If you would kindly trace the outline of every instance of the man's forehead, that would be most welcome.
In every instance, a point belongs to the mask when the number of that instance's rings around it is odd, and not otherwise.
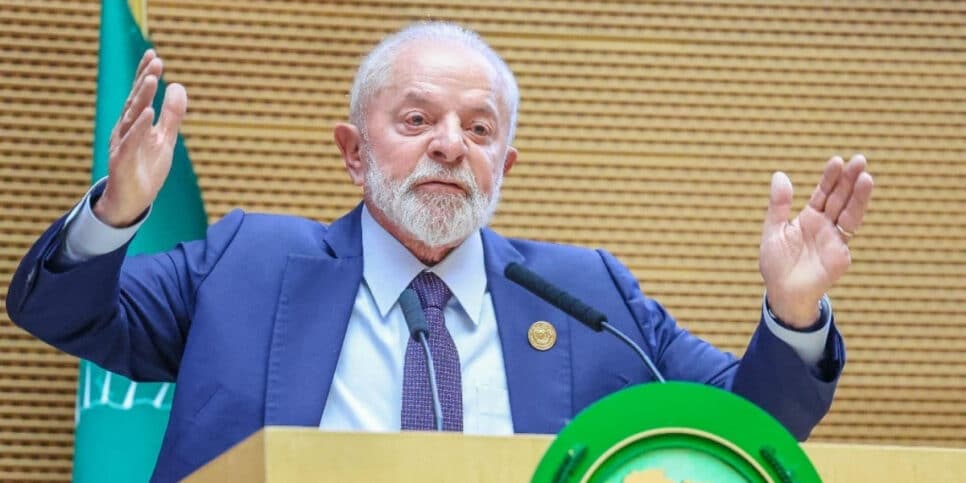
[[[415,40],[402,45],[390,68],[394,78],[404,78],[408,75],[419,77],[427,75],[442,74],[460,74],[475,75],[488,82],[495,89],[498,75],[495,69],[484,55],[468,46],[451,40],[438,42],[431,42],[427,40]]]
[[[477,100],[488,103],[495,102],[499,104],[503,94],[501,80],[496,70],[483,55],[469,47],[452,41],[433,43],[425,41],[413,41],[402,46],[389,67],[390,72],[383,89],[396,91],[393,96],[402,100],[429,101],[440,82],[453,82],[461,85],[463,97],[467,100]]]

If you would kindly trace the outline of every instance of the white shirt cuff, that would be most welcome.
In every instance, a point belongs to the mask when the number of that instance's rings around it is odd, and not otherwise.
[[[90,200],[92,192],[106,182],[106,176],[93,185],[78,205],[74,207],[65,222],[66,234],[62,248],[56,255],[57,261],[64,265],[75,265],[116,250],[131,240],[150,213],[150,207],[147,214],[132,226],[121,228],[116,228],[106,224],[97,218],[92,209]]]
[[[806,332],[792,330],[781,325],[773,318],[767,309],[766,300],[763,296],[762,311],[762,317],[769,330],[778,338],[782,340],[792,347],[799,356],[809,365],[815,367],[824,357],[827,338],[829,334],[832,310],[830,299],[825,294],[820,301],[821,308],[820,313],[822,327],[817,330]]]

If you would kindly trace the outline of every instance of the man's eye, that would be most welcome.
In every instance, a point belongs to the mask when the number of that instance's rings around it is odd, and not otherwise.
[[[485,136],[489,134],[489,130],[486,126],[479,124],[474,124],[471,129],[474,134],[481,136]]]
[[[420,126],[425,123],[425,119],[422,115],[418,114],[412,114],[406,118],[407,124],[414,126]]]

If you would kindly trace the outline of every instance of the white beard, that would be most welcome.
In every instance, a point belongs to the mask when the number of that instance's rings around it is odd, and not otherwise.
[[[362,151],[368,166],[365,181],[365,188],[372,203],[391,221],[419,241],[433,248],[447,246],[461,242],[473,233],[486,225],[496,210],[502,181],[502,169],[494,176],[492,193],[488,198],[480,189],[469,167],[462,163],[457,167],[450,168],[426,158],[422,159],[406,179],[396,182],[387,178],[366,145]],[[469,189],[470,193],[418,193],[412,190],[418,184],[428,179],[451,180]]]

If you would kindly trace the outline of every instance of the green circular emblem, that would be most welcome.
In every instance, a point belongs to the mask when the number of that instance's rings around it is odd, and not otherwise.
[[[630,388],[608,396],[587,408],[562,430],[542,459],[533,477],[534,482],[676,483],[681,482],[795,482],[808,483],[821,481],[815,469],[792,435],[774,418],[751,402],[729,392],[701,384],[672,382],[664,384],[646,384]]]

